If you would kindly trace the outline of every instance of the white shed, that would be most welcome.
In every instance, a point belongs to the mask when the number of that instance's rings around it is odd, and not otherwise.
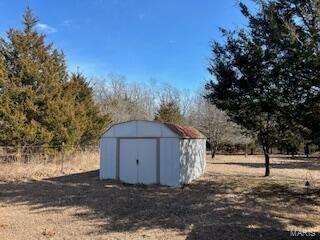
[[[153,121],[137,120],[112,125],[103,135],[100,142],[100,179],[115,179],[129,183],[158,184],[172,186],[179,186],[183,184],[189,183],[194,179],[204,174],[206,163],[206,138],[199,131],[191,127],[171,124],[165,124]]]

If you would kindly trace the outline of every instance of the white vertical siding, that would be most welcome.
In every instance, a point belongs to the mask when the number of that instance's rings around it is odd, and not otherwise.
[[[136,137],[137,135],[137,126],[136,121],[131,121],[121,124],[117,124],[112,127],[113,129],[114,127],[114,136],[117,137]]]
[[[115,179],[116,177],[116,145],[117,139],[115,138],[102,138],[100,142],[100,179]]]
[[[125,182],[134,184],[136,183],[153,184],[157,183],[157,168],[156,170],[157,162],[157,139],[120,139],[120,146],[120,180]]]
[[[144,121],[136,121],[137,127],[137,137],[161,137],[161,125],[156,123],[156,124],[152,122]]]
[[[114,131],[115,127],[110,127],[112,128],[108,129],[108,131],[104,133],[103,137],[114,137]]]
[[[199,177],[204,174],[206,165],[206,143],[205,139],[180,139],[180,167],[181,165],[180,174],[180,183],[190,183],[194,179]]]
[[[179,184],[179,174],[180,170],[179,155],[180,151],[179,140],[178,138],[161,138],[160,141],[160,184],[164,185],[173,186],[178,186]]]
[[[139,139],[137,140],[136,141],[138,146],[137,149],[139,162],[138,169],[138,178],[140,183],[149,184],[153,184],[157,183],[157,140],[155,139]]]
[[[137,149],[138,143],[135,139],[120,139],[120,154],[119,158],[120,162],[119,171],[119,178],[120,180],[125,182],[134,184],[139,182],[138,175],[138,167],[136,163],[136,161],[138,158],[138,153]]]
[[[161,137],[173,137],[180,138],[179,136],[166,126],[164,125],[162,125],[162,130]]]

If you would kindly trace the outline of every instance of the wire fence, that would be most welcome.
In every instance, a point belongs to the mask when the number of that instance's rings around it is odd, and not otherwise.
[[[65,158],[78,153],[85,152],[95,152],[99,151],[98,144],[90,144],[88,145],[59,145],[51,146],[35,145],[13,146],[0,146],[0,164],[4,163],[19,162],[27,163],[30,162],[40,162],[44,163],[58,161],[63,163]]]

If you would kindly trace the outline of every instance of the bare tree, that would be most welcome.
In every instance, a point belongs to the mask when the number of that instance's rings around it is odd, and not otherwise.
[[[112,117],[112,122],[114,123],[137,119],[143,119],[150,120],[153,118],[153,114],[155,110],[155,96],[151,88],[146,85],[129,84],[124,76],[118,75],[110,74],[107,80],[101,81],[97,81],[95,85],[96,98],[101,108],[102,112],[107,113]]]
[[[201,132],[205,134],[209,143],[211,147],[211,155],[213,159],[218,147],[221,142],[228,124],[227,125],[227,120],[225,115],[222,111],[218,110],[215,106],[208,103],[200,100],[195,106],[196,106],[190,114],[190,120],[191,124],[198,128]]]
[[[192,110],[189,111],[188,120],[189,123],[199,129],[202,133],[206,135],[208,141],[211,147],[211,155],[214,159],[217,150],[221,145],[226,144],[236,145],[237,144],[245,144],[251,141],[251,139],[243,135],[239,126],[234,123],[229,121],[227,115],[223,111],[219,110],[216,106],[211,104],[202,97],[202,94],[198,94],[201,96],[196,97],[193,103]]]

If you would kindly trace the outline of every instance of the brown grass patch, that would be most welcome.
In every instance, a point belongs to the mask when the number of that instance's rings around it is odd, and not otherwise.
[[[0,228],[0,239],[140,239],[273,239],[291,239],[289,230],[320,232],[320,194],[303,195],[307,190],[304,185],[305,171],[310,171],[315,179],[312,183],[314,188],[318,187],[318,160],[290,159],[280,157],[272,158],[273,165],[271,171],[272,177],[268,178],[263,177],[263,156],[257,156],[244,158],[244,156],[218,156],[215,160],[208,159],[207,170],[205,175],[183,189],[154,186],[145,187],[122,184],[114,181],[98,181],[98,171],[88,171],[77,166],[70,167],[71,171],[80,171],[75,174],[67,174],[57,177],[47,177],[29,181],[0,182],[0,223],[6,227]],[[86,164],[89,169],[93,167]]]
[[[1,169],[0,174],[0,181],[17,181],[35,179],[39,179],[56,176],[67,175],[74,173],[93,170],[97,169],[99,166],[99,151],[77,151],[77,152],[54,158],[49,162],[47,161],[39,161],[36,157],[30,160],[26,163],[22,161],[17,161],[9,163],[0,164]]]

